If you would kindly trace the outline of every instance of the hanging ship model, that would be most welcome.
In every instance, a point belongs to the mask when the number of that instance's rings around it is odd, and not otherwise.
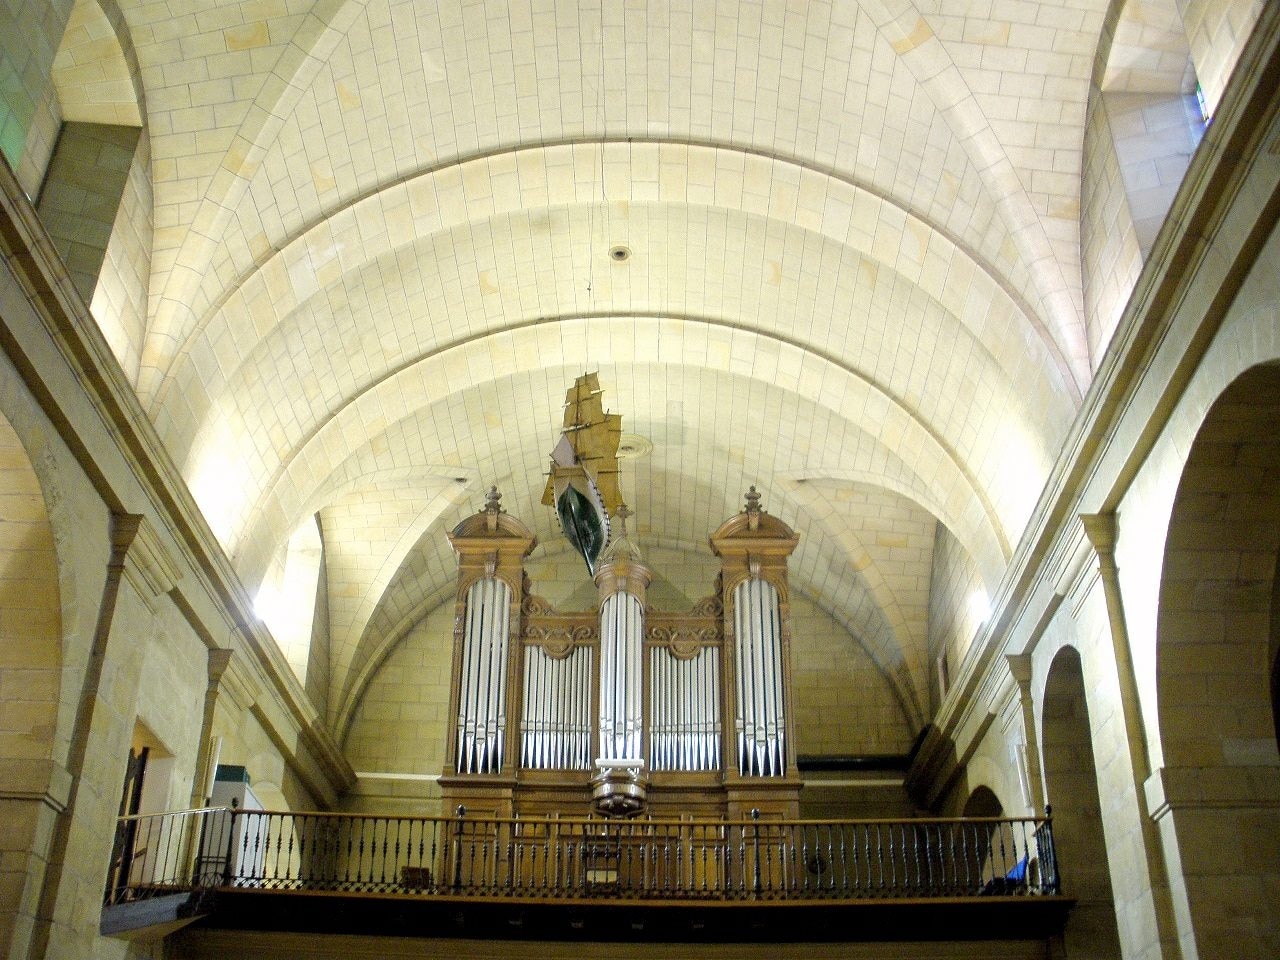
[[[610,518],[615,516],[622,502],[619,486],[619,469],[617,453],[621,435],[621,415],[604,413],[597,373],[579,376],[566,394],[562,435],[551,453],[551,468],[541,503],[555,509],[565,536],[584,559],[589,571],[594,575],[597,561],[610,539]]]

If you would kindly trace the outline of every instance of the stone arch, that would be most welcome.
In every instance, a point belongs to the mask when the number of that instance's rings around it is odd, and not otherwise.
[[[1064,894],[1078,899],[1064,932],[1067,955],[1117,959],[1121,956],[1107,845],[1103,832],[1095,753],[1082,660],[1076,648],[1065,645],[1055,656],[1049,668],[1041,708],[1042,755],[1047,797],[1053,809],[1053,830]]]
[[[1052,251],[1052,243],[1006,149],[985,117],[960,70],[913,0],[864,0],[863,6],[958,135],[996,198],[1001,215],[1009,224],[1014,241],[1026,252],[1027,261],[1038,264],[1033,281],[1037,313],[1052,325],[1052,338],[1061,350],[1076,385],[1086,387],[1091,376],[1083,318],[1071,292],[1071,282]]]
[[[1159,732],[1165,767],[1160,772],[1165,798],[1155,813],[1168,846],[1178,850],[1170,877],[1175,897],[1186,904],[1178,931],[1185,948],[1202,957],[1273,957],[1280,948],[1280,923],[1272,894],[1280,878],[1280,756],[1276,737],[1275,680],[1277,557],[1280,547],[1280,361],[1249,367],[1215,399],[1195,436],[1177,487],[1164,553],[1157,619],[1156,673]],[[1191,838],[1220,837],[1220,843],[1189,842]]]
[[[145,92],[141,79],[141,71],[128,29],[116,0],[76,0],[54,60],[51,78],[58,95],[62,118],[66,121],[141,127],[145,113]]]
[[[964,785],[968,791],[959,814],[963,816],[988,817],[1011,816],[1017,814],[1018,800],[1016,796],[1017,784],[1015,779],[1011,777],[1009,771],[984,752],[980,752],[969,760],[965,767]]]
[[[998,874],[1000,869],[993,863],[992,848],[1003,839],[999,825],[994,824],[974,825],[973,836],[973,862],[972,867],[976,876],[985,877]],[[1004,809],[995,792],[989,787],[979,784],[971,792],[962,810],[962,816],[968,818],[997,818],[1004,816]]]
[[[0,525],[0,684],[5,706],[0,728],[0,820],[7,824],[2,848],[6,871],[19,875],[18,896],[0,905],[0,944],[7,955],[23,956],[32,935],[44,873],[45,853],[54,827],[55,785],[61,770],[57,735],[62,665],[60,592],[53,532],[40,480],[12,424],[0,414],[0,496],[5,522]]]
[[[777,348],[781,358],[777,374],[736,372],[727,357],[718,356],[714,346],[726,332],[716,324],[681,320],[678,341],[673,326],[652,318],[548,321],[529,327],[519,338],[506,334],[485,336],[423,358],[360,393],[332,415],[266,477],[244,480],[257,485],[252,504],[245,499],[220,512],[229,519],[217,523],[218,509],[208,509],[212,525],[251,582],[255,571],[242,561],[257,536],[275,544],[287,533],[287,521],[265,536],[252,528],[263,519],[302,515],[298,493],[317,486],[316,480],[359,451],[359,434],[351,430],[352,423],[397,422],[472,386],[471,370],[488,362],[491,350],[517,349],[515,373],[570,366],[562,342],[581,331],[612,345],[607,332],[628,325],[636,331],[616,355],[601,355],[598,364],[634,364],[635,356],[658,356],[661,368],[672,365],[659,351],[675,339],[683,356],[706,357],[702,364],[718,373],[769,384],[855,424],[870,415],[883,435],[900,429],[915,455],[911,465],[928,483],[923,493],[916,494],[965,544],[985,570],[1002,570],[1010,551],[1008,530],[1014,527],[959,453],[943,443],[934,431],[899,400],[831,358],[752,332],[734,331],[731,336],[736,352]],[[227,487],[226,478],[243,462],[233,441],[211,436],[186,472],[198,501],[214,501],[214,492]]]
[[[209,223],[208,229],[187,231],[182,241],[182,249],[174,264],[208,263],[214,243],[210,238],[219,236],[228,220],[233,219],[239,199],[245,194],[266,150],[292,108],[359,12],[364,9],[366,0],[321,0],[304,20],[291,42],[285,45],[273,72],[283,82],[267,84],[236,131],[233,148],[220,159],[219,176],[213,177],[197,211],[189,221]],[[153,327],[147,331],[148,344],[162,344],[190,310],[202,278],[200,272],[179,266],[157,270],[156,287],[163,292],[156,300],[158,308]],[[156,368],[147,363],[139,371],[138,391],[145,401],[156,385]]]

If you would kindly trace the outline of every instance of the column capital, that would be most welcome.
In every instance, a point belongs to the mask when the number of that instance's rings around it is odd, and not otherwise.
[[[234,651],[229,648],[212,647],[207,651],[207,673],[209,684],[214,687],[220,682],[230,663]]]
[[[111,534],[113,550],[112,562],[119,565],[147,602],[172,590],[182,578],[181,570],[160,538],[153,523],[143,514],[118,514],[112,516]]]
[[[1005,658],[1011,675],[1018,684],[1020,688],[1025,690],[1029,685],[1032,677],[1033,667],[1031,654],[1023,653],[1021,654],[1006,654]]]
[[[1107,559],[1113,558],[1116,545],[1118,527],[1117,516],[1113,511],[1104,513],[1080,514],[1079,518],[1084,528],[1085,533],[1094,549],[1100,557]]]

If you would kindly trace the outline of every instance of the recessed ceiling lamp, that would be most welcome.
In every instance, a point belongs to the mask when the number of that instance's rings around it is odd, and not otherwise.
[[[616,245],[609,249],[609,256],[612,261],[620,263],[628,260],[631,256],[631,251],[626,245]]]
[[[635,434],[628,433],[620,436],[617,454],[617,459],[639,459],[653,450],[653,443],[645,437]]]

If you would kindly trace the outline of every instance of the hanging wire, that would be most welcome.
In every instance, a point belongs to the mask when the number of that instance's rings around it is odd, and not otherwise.
[[[592,125],[597,130],[598,178],[601,206],[605,205],[605,178],[604,147],[607,131],[605,84],[605,40],[604,7],[603,1],[599,8],[599,20],[598,69]],[[595,257],[594,252],[596,239],[594,230],[595,214],[594,197],[588,206],[588,272],[587,291],[589,299],[589,310],[594,313],[595,301],[594,274]],[[605,225],[607,233],[607,206],[605,206],[606,221]],[[593,179],[596,172],[593,168]]]

